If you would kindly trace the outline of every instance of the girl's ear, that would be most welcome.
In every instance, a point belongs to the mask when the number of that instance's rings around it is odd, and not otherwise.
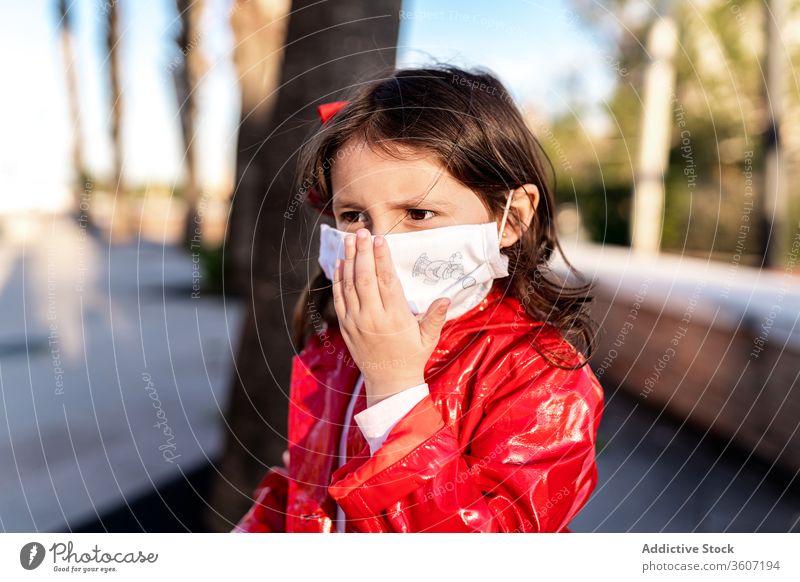
[[[514,213],[522,227],[522,232],[520,232],[516,225],[512,225],[511,221],[506,220],[505,231],[501,239],[500,244],[501,248],[509,246],[515,243],[519,238],[523,232],[529,228],[540,200],[540,194],[537,186],[530,184],[525,184],[513,190],[511,206],[509,214]]]

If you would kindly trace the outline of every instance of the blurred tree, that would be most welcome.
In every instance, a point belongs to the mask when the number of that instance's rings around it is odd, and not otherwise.
[[[285,447],[291,359],[294,355],[289,328],[295,303],[315,266],[308,263],[309,250],[317,245],[316,223],[309,228],[304,208],[298,207],[298,194],[292,191],[297,149],[319,124],[315,106],[336,99],[338,91],[365,76],[394,67],[401,0],[318,2],[314,0],[292,1],[285,41],[283,35],[286,7],[282,2],[240,1],[233,6],[232,22],[235,40],[235,59],[240,80],[242,104],[238,143],[237,175],[225,258],[234,262],[235,284],[245,295],[243,329],[236,360],[236,372],[226,414],[228,432],[224,451],[212,491],[209,523],[211,531],[228,531],[252,504],[252,490],[271,464],[280,464]],[[272,83],[278,78],[277,91]]]
[[[126,242],[130,236],[130,228],[123,170],[123,147],[121,131],[123,112],[123,97],[120,88],[120,77],[121,73],[119,54],[120,40],[118,10],[118,1],[111,1],[102,6],[107,18],[106,41],[107,59],[109,66],[110,98],[110,128],[112,147],[112,173],[111,180],[112,188],[111,192],[114,198],[109,236],[112,242]]]
[[[92,189],[88,177],[84,162],[81,119],[79,102],[72,16],[66,0],[58,0],[58,27],[60,31],[62,54],[66,83],[68,104],[72,129],[72,169],[74,175],[71,186],[73,194],[73,211],[79,223],[83,226],[88,226],[89,218],[88,210],[90,201],[88,198]]]
[[[196,234],[200,188],[197,173],[195,139],[197,112],[197,94],[200,82],[206,70],[207,65],[200,49],[201,38],[200,23],[204,8],[204,0],[176,0],[181,26],[180,31],[176,39],[181,55],[172,69],[179,109],[184,147],[184,161],[185,171],[183,195],[186,205],[184,233],[184,245],[191,249]]]
[[[761,61],[766,47],[763,0],[710,0],[700,3],[675,3],[672,9],[678,35],[678,51],[675,56],[676,84],[672,100],[672,123],[669,163],[665,178],[665,205],[661,249],[726,259],[741,251],[744,261],[757,261],[764,234],[756,219],[763,198],[764,136],[770,130]],[[619,229],[628,227],[629,219],[616,220],[615,203],[629,208],[641,135],[643,73],[649,61],[644,39],[660,13],[642,0],[615,0],[599,4],[585,0],[573,0],[576,16],[604,42],[598,48],[617,79],[615,90],[605,106],[608,131],[604,136],[589,135],[582,126],[581,111],[554,121],[553,133],[571,159],[569,174],[561,172],[558,196],[562,199],[577,198],[587,227],[598,242],[630,241]],[[788,185],[800,181],[800,95],[795,84],[781,95],[785,108],[779,124]],[[787,62],[798,58],[800,41],[785,32],[800,26],[800,1],[787,8],[783,26]],[[799,210],[796,205],[788,210],[796,224]],[[629,190],[623,201],[615,197]]]
[[[540,122],[539,135],[544,134],[543,145],[555,163],[557,178],[556,197],[557,203],[571,203],[577,206],[582,225],[594,241],[609,244],[630,245],[633,179],[641,122],[641,97],[639,93],[644,83],[644,69],[647,59],[643,46],[650,21],[635,0],[615,0],[598,4],[589,0],[573,0],[567,15],[578,35],[583,30],[591,31],[591,37],[599,42],[597,49],[616,78],[616,86],[611,99],[592,110],[581,98],[581,90],[575,90],[574,71],[568,71],[561,92],[567,101],[567,112],[548,123]],[[586,122],[591,115],[604,120],[605,129],[594,128]]]

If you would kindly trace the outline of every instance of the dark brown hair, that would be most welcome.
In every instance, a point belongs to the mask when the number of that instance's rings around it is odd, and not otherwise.
[[[330,213],[332,205],[331,166],[344,146],[352,139],[362,140],[399,159],[406,159],[410,152],[434,156],[455,179],[476,193],[486,206],[491,216],[502,217],[507,192],[524,184],[535,184],[541,195],[531,224],[514,244],[502,250],[509,258],[507,289],[516,296],[533,319],[550,323],[588,359],[594,350],[595,327],[588,311],[592,283],[570,287],[547,267],[556,247],[572,273],[578,273],[567,260],[559,243],[553,216],[555,175],[552,164],[538,141],[527,126],[504,86],[493,74],[482,69],[469,71],[447,64],[438,64],[430,67],[393,70],[386,76],[355,85],[342,98],[348,104],[325,124],[317,129],[300,151],[297,189],[306,195],[306,202],[321,212]],[[319,333],[318,319],[324,319],[329,325],[338,326],[333,306],[331,284],[320,270],[305,290],[295,309],[293,341],[297,350],[302,350],[307,333]],[[520,226],[512,207],[508,217],[509,225]],[[546,179],[544,161],[552,179]]]

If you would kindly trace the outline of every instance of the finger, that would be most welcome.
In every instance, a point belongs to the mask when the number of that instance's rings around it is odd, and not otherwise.
[[[372,237],[368,229],[361,228],[357,232],[355,265],[354,275],[355,287],[359,297],[359,310],[383,310],[376,276]]]
[[[346,313],[346,303],[343,295],[342,284],[342,259],[337,259],[335,264],[334,273],[334,278],[332,286],[332,292],[334,301],[334,305],[337,317],[340,323],[344,320]]]
[[[380,235],[375,237],[374,246],[374,251],[376,274],[381,299],[385,310],[389,310],[391,307],[402,305],[408,308],[408,304],[406,299],[392,259],[389,247],[384,237]]]
[[[342,289],[347,311],[353,314],[357,313],[360,309],[359,297],[355,288],[354,279],[354,264],[356,251],[355,244],[355,235],[349,234],[345,236],[345,247],[344,251],[345,257],[342,269]]]
[[[438,343],[441,331],[445,321],[450,302],[449,298],[439,299],[429,307],[419,325],[421,335],[427,345]]]

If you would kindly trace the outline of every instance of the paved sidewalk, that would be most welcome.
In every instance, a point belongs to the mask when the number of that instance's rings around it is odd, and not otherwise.
[[[111,248],[87,234],[68,218],[44,216],[39,220],[22,217],[0,223],[0,434],[7,435],[0,443],[0,532],[56,531],[79,525],[210,462],[221,451],[222,419],[231,372],[233,346],[238,339],[239,305],[202,292],[192,299],[192,283],[198,279],[190,256],[177,249],[144,242]]]

